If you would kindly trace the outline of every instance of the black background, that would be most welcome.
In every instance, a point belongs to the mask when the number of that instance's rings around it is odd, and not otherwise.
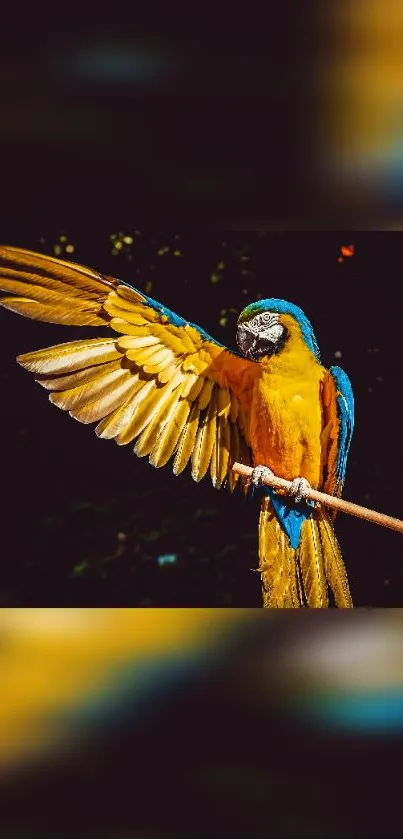
[[[131,8],[114,13],[97,7],[96,14],[79,17],[56,10],[25,9],[23,20],[8,10],[1,33],[2,127],[0,143],[5,164],[2,168],[2,199],[8,218],[18,221],[24,216],[46,220],[54,216],[74,224],[78,213],[98,226],[124,208],[144,225],[190,218],[195,226],[227,221],[255,225],[259,219],[303,223],[318,217],[315,184],[307,174],[308,144],[315,131],[315,90],[312,80],[317,54],[315,38],[307,49],[303,36],[313,35],[316,26],[308,5],[301,16],[292,14],[289,1],[274,9],[271,23],[259,32],[259,23],[233,11],[230,20],[209,22],[195,9],[174,16],[173,10]]]
[[[188,472],[176,479],[169,465],[159,471],[112,442],[98,440],[91,430],[49,405],[46,394],[13,360],[16,354],[78,337],[90,331],[40,324],[1,312],[1,341],[3,405],[1,427],[3,473],[1,591],[2,605],[247,606],[260,606],[260,579],[249,570],[256,567],[258,507],[237,494],[213,490],[208,478],[196,486]],[[326,367],[336,362],[345,368],[352,381],[356,402],[356,429],[351,450],[344,497],[398,517],[402,515],[400,480],[402,461],[400,441],[400,353],[401,315],[398,296],[403,266],[403,237],[398,233],[318,233],[154,230],[112,227],[108,231],[44,230],[37,237],[9,228],[3,236],[8,242],[53,253],[55,245],[75,244],[74,259],[136,284],[229,346],[233,346],[237,312],[259,296],[280,296],[299,304],[312,320]],[[403,601],[403,577],[400,534],[339,514],[337,531],[347,565],[355,606],[399,606]],[[118,232],[133,236],[134,243],[112,254],[116,241],[109,237]],[[158,566],[158,557],[168,553],[178,555],[174,565]],[[341,246],[355,244],[355,254],[339,262]]]

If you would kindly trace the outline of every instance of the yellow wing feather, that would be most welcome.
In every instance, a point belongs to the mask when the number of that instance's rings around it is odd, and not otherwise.
[[[149,459],[151,465],[158,467],[165,465],[172,455],[176,448],[180,436],[186,423],[190,410],[190,403],[186,400],[184,400],[179,397],[174,404],[170,413],[168,416],[163,428],[157,438]]]
[[[88,340],[79,340],[28,353],[17,357],[17,361],[26,369],[36,374],[48,375],[65,374],[117,359],[122,359],[123,354],[117,346],[117,342],[112,338],[101,338]]]
[[[168,418],[173,407],[177,402],[178,394],[175,389],[167,388],[167,395],[159,409],[150,421],[138,439],[134,450],[137,455],[142,457],[150,454],[160,434],[163,430],[166,424]]]
[[[75,388],[78,389],[83,385],[98,378],[106,373],[117,369],[121,367],[121,354],[117,359],[103,364],[93,366],[60,376],[53,376],[39,375],[35,378],[39,384],[46,389],[52,391],[61,391]]]
[[[179,440],[173,467],[174,474],[178,475],[186,468],[194,448],[197,433],[199,426],[200,409],[197,402],[193,402],[190,413]]]
[[[247,394],[256,371],[256,365],[230,352],[193,326],[147,298],[139,291],[83,266],[16,248],[2,247],[0,251],[0,288],[6,295],[0,299],[1,305],[31,318],[63,324],[107,326],[118,334],[114,337],[74,341],[18,356],[18,362],[34,374],[37,381],[49,392],[50,401],[83,423],[97,423],[95,431],[100,438],[114,439],[119,446],[135,442],[134,452],[140,457],[148,455],[152,466],[161,467],[174,455],[173,471],[179,475],[192,459],[193,479],[200,481],[209,469],[214,486],[220,487],[227,481],[232,490],[238,479],[230,473],[234,460],[251,463],[251,455],[248,438],[249,407]]]

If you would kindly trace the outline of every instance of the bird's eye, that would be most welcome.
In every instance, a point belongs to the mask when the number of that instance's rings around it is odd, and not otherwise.
[[[265,323],[269,323],[271,319],[271,314],[267,312],[264,312],[262,315],[262,321]]]

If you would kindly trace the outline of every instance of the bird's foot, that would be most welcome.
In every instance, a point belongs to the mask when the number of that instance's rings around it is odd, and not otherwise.
[[[255,488],[262,487],[264,479],[269,478],[275,476],[272,470],[266,466],[258,465],[252,471],[251,478],[251,482]]]
[[[290,495],[294,496],[295,502],[298,503],[302,501],[307,499],[309,492],[312,488],[309,482],[305,478],[301,477],[296,477],[292,482],[289,491]]]

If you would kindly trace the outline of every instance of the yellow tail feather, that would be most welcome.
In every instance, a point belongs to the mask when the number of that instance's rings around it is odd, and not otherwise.
[[[269,499],[265,498],[262,503],[259,524],[259,564],[262,576],[263,606],[270,608],[297,608],[302,605],[299,588],[295,558],[296,552],[290,548],[287,537],[280,526],[272,508]]]
[[[326,511],[321,508],[316,508],[312,515],[303,523],[300,542],[296,550],[291,548],[287,537],[280,525],[269,500],[266,496],[262,503],[259,524],[259,567],[262,579],[263,606],[267,608],[327,608],[329,604],[328,589],[332,591],[336,607],[342,608],[352,608],[352,602],[345,569],[331,520]]]

